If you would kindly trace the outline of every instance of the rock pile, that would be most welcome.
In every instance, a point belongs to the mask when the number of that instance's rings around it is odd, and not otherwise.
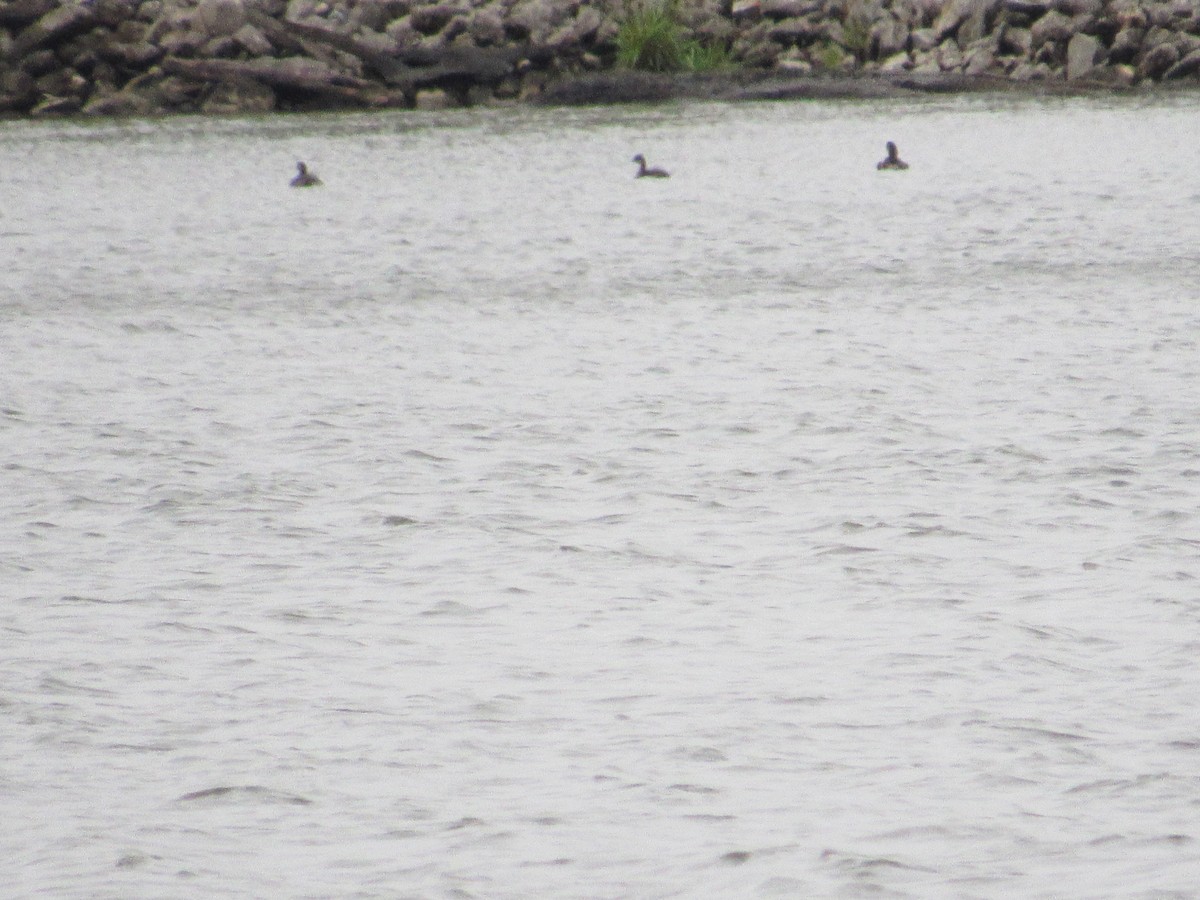
[[[1106,82],[1119,85],[1189,78],[1200,72],[1200,6],[1187,0],[911,0],[736,0],[730,16],[739,29],[733,44],[735,55],[749,62],[805,73],[834,67],[857,72],[934,74],[945,73],[1000,77],[1020,81],[1057,80]]]
[[[238,112],[346,107],[433,107],[520,99],[538,95],[548,83],[613,69],[625,0],[69,0],[10,0],[0,3],[0,114],[154,114],[173,111]],[[1019,81],[1131,84],[1188,80],[1200,84],[1200,8],[1191,0],[675,0],[681,34],[709,46],[720,45],[739,69],[802,78],[817,76],[990,76]]]

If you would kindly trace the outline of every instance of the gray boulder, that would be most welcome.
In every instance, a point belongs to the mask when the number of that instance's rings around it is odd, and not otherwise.
[[[202,32],[189,28],[167,32],[156,41],[157,45],[165,54],[174,56],[185,57],[195,56],[208,39]]]
[[[22,28],[36,21],[50,12],[58,5],[57,0],[13,0],[0,6],[0,27],[17,28]]]
[[[749,24],[758,22],[763,16],[763,10],[760,0],[733,0],[730,14],[735,23],[742,24]]]
[[[999,5],[1000,0],[952,0],[945,6],[935,22],[933,28],[939,42],[957,34],[966,23],[971,23],[967,30],[971,33],[960,37],[960,47],[972,42],[986,33],[988,19]]]
[[[1006,27],[1002,33],[999,45],[1001,52],[1028,58],[1032,51],[1032,34],[1029,29],[1017,27]]]
[[[949,41],[940,45],[934,52],[939,68],[943,71],[956,71],[962,68],[964,61],[963,55],[956,43]]]
[[[1055,0],[1054,5],[1055,10],[1071,17],[1083,15],[1096,16],[1100,14],[1104,6],[1103,0]]]
[[[1147,79],[1158,80],[1173,66],[1180,60],[1180,52],[1173,43],[1160,43],[1144,54],[1137,66],[1137,72],[1139,79]]]
[[[544,44],[552,33],[566,22],[570,11],[566,5],[552,0],[519,0],[510,9],[506,18],[506,26],[508,30],[524,36],[537,44]]]
[[[20,69],[36,78],[43,76],[53,71],[60,69],[62,64],[56,52],[50,49],[35,50],[27,55],[20,61]]]
[[[383,31],[389,23],[409,13],[414,4],[408,0],[360,0],[350,12],[347,24],[354,28],[375,31]]]
[[[34,78],[27,73],[16,69],[10,70],[0,70],[0,112],[24,112],[33,106],[37,98],[37,87]]]
[[[1170,3],[1159,3],[1146,3],[1144,7],[1147,17],[1151,25],[1161,28],[1170,28],[1175,17],[1175,13]]]
[[[1200,50],[1193,50],[1164,72],[1163,80],[1174,80],[1194,75],[1200,71]]]
[[[492,46],[501,44],[505,41],[506,35],[503,18],[498,10],[493,6],[486,6],[476,10],[469,20],[468,31],[472,39],[477,46]]]
[[[314,60],[298,58],[246,60],[188,60],[168,58],[163,61],[163,69],[169,73],[197,82],[216,82],[240,79],[250,79],[272,87],[323,93],[338,97],[353,98],[356,91],[371,88],[368,83]]]
[[[1089,76],[1103,55],[1103,49],[1098,39],[1091,35],[1081,33],[1077,33],[1070,40],[1067,47],[1067,61],[1066,76],[1068,80],[1075,80]]]
[[[899,52],[882,60],[879,65],[879,72],[886,74],[892,74],[909,71],[914,67],[913,61],[906,52]]]
[[[146,115],[155,111],[151,100],[136,90],[124,90],[117,92],[96,92],[80,110],[84,115],[101,116],[125,116]]]
[[[876,56],[881,59],[889,59],[898,54],[906,52],[909,39],[909,30],[900,22],[889,15],[883,18],[874,25],[871,31],[871,43],[875,50]]]
[[[287,6],[284,18],[289,21],[300,21],[317,15],[317,9],[320,4],[318,0],[288,0]]]
[[[989,42],[981,40],[964,54],[963,72],[968,75],[975,76],[986,74],[996,67],[996,56]]]
[[[1017,16],[1027,17],[1035,19],[1045,15],[1051,8],[1052,4],[1051,0],[1003,0],[1002,7],[1005,12]]]
[[[771,39],[785,46],[798,46],[803,47],[827,38],[828,32],[824,24],[812,21],[807,18],[792,18],[779,21],[769,28],[768,34]]]
[[[1115,63],[1131,63],[1136,57],[1141,49],[1146,30],[1139,27],[1126,27],[1117,33],[1109,50],[1109,61]]]
[[[926,52],[931,51],[936,47],[938,42],[933,28],[921,28],[910,33],[910,38],[914,52]]]
[[[20,32],[9,51],[11,56],[20,57],[33,50],[45,46],[54,45],[76,35],[86,32],[97,24],[96,16],[92,10],[86,6],[72,4],[53,9]]]
[[[438,3],[416,8],[409,15],[409,21],[414,29],[424,35],[434,35],[443,31],[450,22],[458,16],[467,14],[468,10],[455,4],[449,3]]]
[[[1031,29],[1032,50],[1036,51],[1049,41],[1058,43],[1068,41],[1074,33],[1072,20],[1065,15],[1057,11],[1050,11],[1036,21]]]
[[[992,33],[995,20],[995,11],[999,2],[986,2],[986,0],[976,0],[971,9],[969,14],[960,25],[956,36],[962,48],[982,39]]]
[[[81,98],[77,96],[70,96],[62,97],[54,95],[48,95],[30,110],[30,115],[36,117],[45,116],[70,115],[80,111],[83,104]]]
[[[599,12],[592,7],[581,7],[577,16],[573,19],[569,20],[547,36],[544,46],[562,55],[568,55],[579,50],[585,44],[590,45],[603,24],[603,20]]]
[[[273,90],[261,82],[253,79],[241,78],[230,78],[217,83],[202,104],[201,111],[208,114],[224,115],[243,114],[259,114],[273,111],[276,106],[276,98]]]
[[[36,79],[36,83],[39,94],[48,97],[62,98],[73,97],[82,100],[88,90],[88,82],[73,68],[59,68]]]
[[[251,24],[247,23],[237,30],[232,36],[234,41],[251,56],[267,56],[272,54],[274,49],[272,43],[260,29]]]
[[[241,0],[200,0],[195,17],[196,27],[204,32],[210,37],[231,36],[246,24],[246,11]]]
[[[779,20],[799,17],[820,12],[823,4],[817,0],[764,0],[760,6],[761,15],[768,18]]]
[[[1043,63],[1021,62],[1010,73],[1011,78],[1016,81],[1043,81],[1052,77],[1053,73],[1049,66]]]
[[[112,40],[102,42],[98,49],[99,56],[111,64],[132,70],[143,70],[159,60],[164,52],[161,47],[143,39],[134,41]]]

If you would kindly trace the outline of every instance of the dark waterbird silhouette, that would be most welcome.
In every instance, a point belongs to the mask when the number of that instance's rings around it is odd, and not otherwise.
[[[297,163],[297,173],[290,182],[290,187],[308,187],[321,185],[322,181],[313,173],[309,171],[305,163],[301,161]]]
[[[896,144],[890,140],[886,144],[888,156],[877,164],[877,170],[904,170],[909,168],[908,164],[899,158]]]
[[[669,177],[669,173],[665,170],[658,167],[648,168],[645,156],[639,153],[633,157],[632,162],[639,164],[639,169],[635,177],[640,178],[644,177],[665,178]]]

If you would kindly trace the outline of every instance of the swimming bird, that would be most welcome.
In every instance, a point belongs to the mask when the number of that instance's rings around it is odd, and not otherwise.
[[[290,187],[305,187],[322,185],[322,181],[315,174],[310,172],[304,162],[297,162],[297,174],[290,182]]]
[[[665,178],[669,177],[669,173],[664,169],[656,167],[648,168],[644,155],[639,153],[633,157],[632,162],[639,164],[639,170],[635,177],[639,178],[644,177]]]
[[[888,154],[887,158],[877,164],[877,170],[904,170],[909,168],[908,164],[899,158],[896,144],[889,140],[886,144]]]

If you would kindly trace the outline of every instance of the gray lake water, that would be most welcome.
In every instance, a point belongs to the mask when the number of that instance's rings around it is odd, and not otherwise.
[[[936,98],[912,103],[671,104],[662,107],[0,125],[0,894],[6,897],[121,898],[1200,897],[1200,174],[1196,174],[1200,108],[1192,95],[1146,100]],[[640,150],[674,177],[635,181],[630,157]],[[874,170],[891,138],[912,167],[902,174]],[[286,187],[299,158],[326,181],[318,190]]]

